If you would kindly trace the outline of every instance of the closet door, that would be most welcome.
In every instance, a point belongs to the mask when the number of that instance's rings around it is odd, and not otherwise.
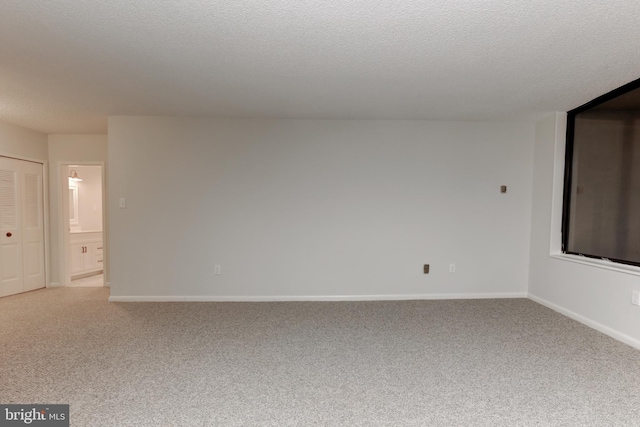
[[[41,164],[0,157],[0,296],[4,296],[45,287],[44,260],[43,193],[42,185],[43,168]]]
[[[44,237],[43,198],[43,164],[22,161],[20,178],[22,190],[22,235],[24,291],[28,291],[45,287]]]
[[[19,163],[12,159],[0,157],[0,296],[15,294],[23,291],[23,264],[22,260],[23,252],[22,248],[21,217],[18,207],[20,203],[19,174]]]

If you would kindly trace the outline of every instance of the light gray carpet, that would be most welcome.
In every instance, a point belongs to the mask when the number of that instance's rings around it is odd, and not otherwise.
[[[572,426],[640,426],[640,352],[526,299],[442,301],[269,303],[107,303],[108,289],[65,288],[44,290],[0,299],[0,403],[70,403],[72,426]]]

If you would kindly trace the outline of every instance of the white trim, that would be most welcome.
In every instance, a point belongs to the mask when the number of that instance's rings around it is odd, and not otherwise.
[[[10,158],[10,159],[27,161],[29,162],[36,163],[40,163],[44,165],[48,163],[48,159],[41,159],[29,157],[19,156],[15,156],[11,155],[3,154],[0,153],[0,157]]]
[[[58,248],[59,280],[62,286],[68,286],[70,283],[70,275],[68,272],[67,258],[68,254],[66,248],[68,244],[68,227],[66,224],[68,220],[68,214],[66,214],[65,199],[63,192],[69,190],[63,190],[63,186],[68,189],[68,170],[63,172],[64,162],[58,161],[56,167],[57,180],[59,181],[56,189],[58,204]]]
[[[555,311],[594,329],[635,348],[640,350],[640,340],[634,338],[606,326],[574,312],[529,293],[528,298]]]
[[[55,285],[50,282],[51,278],[50,251],[49,247],[50,241],[50,231],[49,190],[49,169],[48,162],[43,162],[43,204],[44,202],[43,210],[44,242],[43,240],[44,248],[45,274],[45,288]]]
[[[566,142],[567,113],[556,113],[556,118],[555,135],[552,192],[551,221],[550,240],[550,254],[555,254],[561,252],[563,203],[564,181],[565,158]]]
[[[610,261],[598,259],[575,255],[558,253],[560,254],[550,254],[551,258],[559,259],[560,260],[573,262],[598,268],[601,268],[631,275],[640,276],[640,267],[618,263]]]
[[[62,285],[58,282],[50,282],[47,287],[62,287]]]
[[[452,294],[428,294],[372,295],[319,295],[297,296],[109,296],[109,302],[265,302],[288,301],[373,301],[396,300],[433,300],[466,299],[490,299],[513,298],[527,298],[527,292],[520,293],[474,293]]]
[[[110,267],[109,244],[109,229],[108,206],[107,169],[106,162],[104,161],[99,163],[102,167],[102,227],[103,249],[103,280],[104,286],[110,286]]]

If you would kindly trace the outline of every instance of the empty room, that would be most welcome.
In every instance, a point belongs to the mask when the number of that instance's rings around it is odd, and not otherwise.
[[[0,426],[640,426],[640,55],[640,2],[374,1],[52,1],[0,0]]]

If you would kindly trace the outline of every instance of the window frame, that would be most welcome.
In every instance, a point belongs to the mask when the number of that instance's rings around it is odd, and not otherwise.
[[[574,255],[638,267],[640,267],[640,262],[635,262],[627,260],[609,258],[599,255],[595,255],[570,251],[568,249],[571,196],[574,146],[575,126],[575,121],[576,115],[616,98],[629,92],[640,88],[640,79],[637,79],[592,100],[574,109],[567,112],[565,156],[564,163],[563,200],[562,209],[561,232],[561,254]]]

